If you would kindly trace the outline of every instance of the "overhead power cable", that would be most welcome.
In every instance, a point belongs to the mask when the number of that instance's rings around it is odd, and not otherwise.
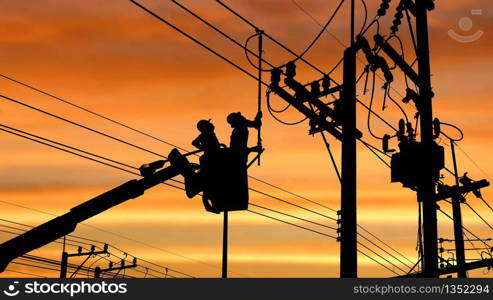
[[[336,238],[338,237],[331,235],[315,230],[293,223],[267,215],[254,210],[248,209],[249,212],[265,217],[271,219],[296,227],[321,235],[327,237],[334,239],[338,239]]]
[[[210,52],[215,55],[219,57],[248,76],[258,81],[257,77],[246,70],[245,69],[226,57],[189,34],[185,32],[179,28],[155,13],[136,1],[132,0],[128,0],[133,4],[160,21],[164,23],[172,28],[176,31],[190,39]],[[264,82],[261,83],[268,87],[269,85]]]
[[[466,206],[468,206],[471,211],[482,220],[483,223],[491,229],[493,230],[493,226],[488,223],[488,221],[487,221],[472,207],[469,203],[465,202]]]
[[[165,140],[156,137],[152,135],[140,130],[121,122],[114,119],[101,114],[82,106],[66,100],[55,95],[47,92],[43,90],[37,88],[33,86],[17,80],[4,74],[0,74],[0,78],[1,77],[15,83],[33,90],[37,92],[45,95],[49,97],[57,100],[68,105],[76,108],[98,117],[106,120],[110,122],[118,125],[145,136],[181,150],[185,150],[178,146],[171,143]]]
[[[127,260],[111,252],[112,248],[122,253],[128,253],[110,244],[69,234],[65,239],[67,241],[66,244],[77,248],[80,247],[85,251],[90,252],[90,247],[94,247],[97,249],[103,250],[105,245],[106,245],[110,255],[116,257],[120,262],[122,259]],[[183,275],[187,277],[193,278],[194,276],[187,274],[169,267],[159,265],[133,255],[128,256],[137,258],[140,263],[145,262],[160,268],[164,270],[165,269],[178,274]],[[0,226],[16,230],[21,232],[16,232],[1,230],[0,231],[16,235],[26,232],[29,229],[24,229],[6,225],[0,224]],[[30,229],[34,227],[29,225],[28,225],[17,222],[4,219],[0,219],[2,221],[9,223],[23,226]],[[63,237],[53,242],[55,243],[64,244]],[[156,272],[154,273],[164,274],[163,272],[147,267],[151,271]],[[75,238],[85,240],[92,241],[92,243],[88,243],[81,241],[75,240]],[[145,268],[145,266],[139,264],[139,267]],[[85,246],[81,246],[82,243]]]
[[[79,123],[49,112],[47,111],[18,100],[0,94],[0,98],[11,102],[28,108],[39,112],[62,121],[79,127],[92,132],[103,136],[132,147],[146,152],[166,159],[167,157],[162,155],[158,153],[134,144],[113,136],[92,128]]]

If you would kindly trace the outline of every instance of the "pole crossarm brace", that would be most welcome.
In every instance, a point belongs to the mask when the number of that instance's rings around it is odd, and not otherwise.
[[[458,186],[445,186],[443,191],[440,191],[440,192],[436,194],[436,201],[443,200],[467,193],[484,188],[489,186],[491,184],[485,179],[482,180],[476,181],[466,185]]]
[[[336,124],[325,119],[320,116],[305,105],[299,100],[292,95],[277,84],[270,84],[270,90],[279,96],[308,118],[312,122],[318,125],[320,129],[325,130],[335,137],[336,139],[341,140],[342,136],[341,130],[337,128]]]
[[[132,199],[142,196],[146,190],[151,188],[181,174],[179,166],[186,162],[185,156],[190,154],[181,155],[177,149],[173,149],[168,156],[171,165],[154,173],[137,180],[138,179],[131,180],[113,189],[83,203],[73,208],[67,213],[51,220],[9,240],[0,245],[0,272],[3,272],[11,261],[18,257],[38,248],[48,244],[74,231],[78,224],[109,209],[126,201]]]
[[[100,267],[96,267],[94,277],[96,278],[100,278],[101,274],[107,272],[118,271],[115,276],[119,274],[119,271],[126,269],[135,268],[137,267],[137,258],[134,258],[132,264],[128,265],[125,265],[125,260],[123,259],[122,258],[120,266],[113,266],[113,264],[111,261],[108,268],[102,269]]]
[[[481,268],[493,268],[493,258],[489,259],[484,259],[472,262],[466,263],[462,268],[467,271],[469,270],[473,270]],[[449,266],[442,268],[438,270],[438,275],[445,275],[449,274],[456,273],[460,270],[459,266],[453,266]],[[406,275],[400,276],[397,278],[418,277],[427,277],[421,272],[417,273],[414,273]]]
[[[341,117],[339,113],[329,107],[325,103],[318,99],[319,97],[342,91],[342,86],[338,86],[321,91],[312,85],[312,89],[310,92],[305,86],[294,79],[294,66],[287,66],[293,69],[292,74],[288,71],[284,83],[295,92],[294,96],[283,88],[279,86],[281,71],[279,68],[272,71],[271,83],[269,86],[270,90],[283,99],[310,120],[312,127],[309,134],[313,134],[319,131],[326,131],[340,141],[342,140],[342,130],[339,128],[341,124]],[[362,132],[356,129],[354,133],[355,138],[359,139],[363,136]],[[305,102],[312,106],[319,110],[315,111],[310,107],[306,106]],[[317,125],[318,129],[314,129],[313,125]]]
[[[107,254],[108,252],[108,244],[104,244],[103,250],[99,251],[95,251],[95,246],[92,246],[90,252],[81,252],[81,247],[79,247],[79,251],[76,253],[67,253],[67,257],[87,256],[94,255]]]
[[[85,260],[79,265],[71,276],[71,278],[80,270],[85,263],[91,256],[96,255],[107,254],[108,252],[108,244],[104,244],[103,250],[99,251],[95,251],[95,247],[93,244],[91,247],[90,252],[82,252],[82,247],[79,247],[77,253],[70,253],[63,251],[62,253],[62,257],[60,267],[60,278],[66,278],[67,276],[68,262],[68,258],[70,257],[74,257],[87,256]]]

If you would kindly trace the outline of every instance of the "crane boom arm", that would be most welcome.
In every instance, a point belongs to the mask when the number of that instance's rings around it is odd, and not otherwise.
[[[68,212],[7,241],[0,245],[0,272],[3,272],[11,261],[18,257],[52,242],[74,231],[77,225],[82,222],[128,200],[136,198],[143,195],[146,190],[166,181],[181,174],[180,168],[173,164],[174,161],[182,162],[187,159],[174,148],[169,154],[169,158],[171,165],[139,180],[131,180],[113,189],[95,197],[79,205],[74,207]]]

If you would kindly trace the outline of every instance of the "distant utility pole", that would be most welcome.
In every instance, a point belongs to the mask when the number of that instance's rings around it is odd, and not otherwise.
[[[466,260],[465,256],[464,241],[462,220],[461,207],[462,196],[457,191],[452,198],[453,217],[454,229],[454,235],[456,254],[457,265],[458,269],[457,276],[460,278],[467,278],[467,272],[465,269]],[[455,145],[454,140],[450,139],[454,170],[456,188],[460,185],[456,158],[455,149]]]
[[[350,47],[344,51],[343,82],[343,89],[341,94],[342,102],[342,148],[341,167],[342,171],[341,176],[341,218],[340,277],[351,278],[357,278],[357,210],[356,187],[357,156],[356,151],[356,60],[357,50],[354,45],[354,0],[351,0],[351,28]]]
[[[416,0],[417,57],[418,61],[419,79],[420,132],[422,145],[427,150],[423,153],[432,153],[433,142],[433,121],[432,100],[433,96],[431,82],[429,43],[427,13],[434,3],[430,0]],[[417,197],[419,201],[423,203],[423,215],[424,267],[423,273],[425,277],[438,277],[438,251],[437,240],[438,236],[437,231],[437,206],[435,198],[435,184],[434,171],[429,163],[424,169],[423,176],[418,185]]]

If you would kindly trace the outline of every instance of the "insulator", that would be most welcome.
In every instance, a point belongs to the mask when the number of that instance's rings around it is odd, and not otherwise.
[[[412,100],[413,100],[415,92],[412,89],[408,88],[406,90],[406,95],[402,100],[403,103],[407,103]]]
[[[400,119],[399,122],[398,129],[399,127],[398,134],[401,137],[405,136],[406,127],[406,123],[405,123],[404,119]]]
[[[435,7],[434,0],[428,0],[427,7],[428,10],[431,11],[435,9]]]
[[[383,0],[380,6],[380,7],[377,12],[378,16],[385,16],[388,9],[389,9],[391,0]]]
[[[315,81],[311,83],[311,94],[316,97],[318,97],[320,94],[320,83],[317,81]]]
[[[296,76],[296,66],[294,62],[290,62],[286,64],[286,77],[292,79]]]
[[[280,79],[282,72],[280,69],[276,68],[273,68],[271,72],[271,84],[275,86],[279,86],[279,85],[281,78]]]
[[[389,83],[393,82],[394,79],[389,67],[385,59],[382,57],[378,55],[375,55],[374,61],[375,65],[374,64],[375,70],[379,68],[381,69],[383,73],[387,83]]]
[[[391,30],[392,34],[395,34],[399,29],[399,25],[403,24],[401,20],[404,16],[403,12],[405,8],[405,2],[406,1],[402,0],[401,1],[397,7],[396,9],[396,13],[394,15],[393,26],[391,26]]]
[[[389,152],[389,145],[390,135],[386,134],[383,137],[382,144],[382,148],[385,153]]]
[[[410,138],[410,139],[414,139],[414,130],[412,126],[412,123],[408,122],[406,125],[407,129],[407,133]]]
[[[329,89],[331,84],[331,80],[330,80],[329,76],[325,75],[322,80],[322,85],[324,92],[327,92]]]
[[[440,120],[437,118],[436,117],[433,121],[433,128],[434,134],[433,138],[435,139],[439,137],[441,132]]]

